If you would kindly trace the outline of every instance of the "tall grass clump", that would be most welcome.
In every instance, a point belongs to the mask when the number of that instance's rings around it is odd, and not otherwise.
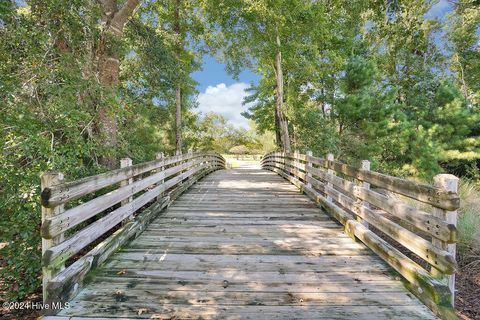
[[[470,180],[462,179],[460,184],[459,191],[461,202],[461,206],[459,210],[458,221],[458,256],[457,258],[461,264],[474,258],[480,254],[480,187],[478,182],[476,183]]]

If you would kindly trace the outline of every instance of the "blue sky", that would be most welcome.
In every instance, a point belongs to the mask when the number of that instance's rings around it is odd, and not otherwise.
[[[239,114],[247,110],[249,106],[242,106],[243,98],[247,95],[244,90],[252,83],[256,84],[259,80],[258,76],[247,70],[241,73],[238,80],[234,80],[225,70],[225,66],[217,61],[212,56],[203,56],[203,70],[194,73],[193,78],[199,83],[197,88],[200,93],[198,97],[199,107],[198,111],[204,114],[207,112],[215,112],[221,114],[231,123],[237,126],[248,128],[248,121]],[[439,0],[431,9],[426,16],[428,18],[442,18],[453,9],[453,5],[447,0]]]
[[[259,79],[257,75],[248,70],[246,70],[240,74],[238,81],[234,80],[232,76],[228,75],[225,69],[225,65],[218,62],[214,57],[207,55],[203,57],[203,70],[193,73],[193,78],[200,84],[196,87],[200,92],[204,92],[208,86],[213,86],[222,83],[229,85],[239,82],[250,84],[251,82],[256,83]]]
[[[247,105],[243,105],[243,98],[248,94],[244,91],[252,84],[256,84],[259,80],[258,76],[248,70],[243,71],[236,80],[226,72],[224,64],[218,62],[214,57],[208,55],[203,57],[203,70],[193,73],[193,77],[198,83],[197,89],[200,93],[198,97],[199,107],[198,111],[204,114],[208,112],[214,112],[223,115],[232,124],[238,127],[249,128],[248,120],[241,115],[241,112],[245,111],[250,107]]]
[[[433,6],[432,7],[429,12],[426,16],[428,18],[441,18],[445,16],[448,12],[452,11],[453,7],[453,4],[449,1],[445,0],[441,0]]]

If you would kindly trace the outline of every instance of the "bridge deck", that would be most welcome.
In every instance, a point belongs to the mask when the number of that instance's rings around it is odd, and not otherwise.
[[[436,319],[431,312],[405,289],[394,273],[366,247],[346,236],[339,225],[334,222],[293,186],[275,174],[252,167],[240,169],[217,171],[196,184],[176,201],[163,215],[158,218],[138,237],[117,253],[101,267],[90,284],[70,303],[71,308],[62,310],[58,315],[67,319],[79,317],[114,318],[197,319],[392,319]]]

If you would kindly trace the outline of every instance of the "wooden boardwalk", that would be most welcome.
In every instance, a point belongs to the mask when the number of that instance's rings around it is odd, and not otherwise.
[[[436,319],[429,309],[404,288],[397,275],[378,257],[362,244],[344,234],[340,225],[333,221],[295,187],[274,173],[255,167],[245,167],[240,169],[216,171],[197,183],[180,197],[139,236],[115,254],[95,272],[92,280],[70,304],[70,308],[62,310],[55,318],[72,319],[89,318],[218,319]]]

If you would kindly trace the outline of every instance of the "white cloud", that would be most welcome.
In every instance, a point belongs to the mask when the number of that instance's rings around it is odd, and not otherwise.
[[[198,97],[199,107],[199,111],[203,114],[210,112],[214,112],[220,114],[226,118],[229,122],[238,127],[248,128],[248,119],[244,118],[241,113],[249,108],[249,105],[242,105],[244,97],[248,95],[245,91],[249,86],[248,84],[241,82],[228,86],[223,83],[218,84],[215,86],[208,86],[205,92],[200,93]]]

